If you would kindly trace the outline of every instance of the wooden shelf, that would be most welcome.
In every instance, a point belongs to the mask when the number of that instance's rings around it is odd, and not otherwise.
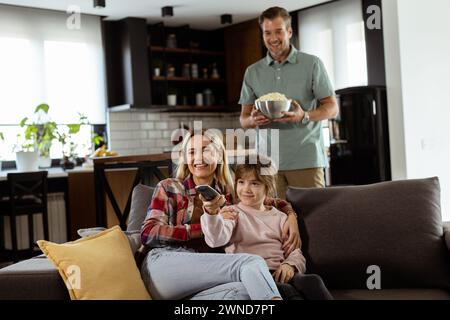
[[[178,77],[171,77],[157,76],[153,76],[152,79],[154,81],[187,81],[191,82],[208,83],[225,83],[225,79],[204,79],[198,78]]]
[[[224,52],[220,51],[209,51],[205,50],[191,49],[191,54],[205,55],[209,55],[224,56]]]
[[[212,83],[210,82],[224,83],[225,81],[225,79],[208,79],[194,78],[196,79],[191,79],[191,81],[196,82],[203,82]]]
[[[150,46],[150,50],[156,52],[177,53],[184,54],[188,53],[198,55],[208,55],[223,56],[225,52],[221,51],[212,51],[195,49],[183,48],[169,48],[157,46]]]
[[[239,110],[234,108],[230,108],[230,106],[222,105],[201,106],[191,105],[179,105],[173,106],[161,105],[155,106],[157,105],[153,106],[166,112],[226,112],[237,111]]]

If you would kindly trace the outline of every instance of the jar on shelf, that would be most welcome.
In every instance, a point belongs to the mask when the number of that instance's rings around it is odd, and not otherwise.
[[[197,63],[192,63],[191,66],[191,74],[192,78],[198,78],[198,67]]]
[[[182,77],[189,78],[190,76],[190,65],[191,64],[187,63],[183,65],[182,76]]]
[[[167,77],[174,77],[175,75],[175,67],[172,65],[168,65],[167,68]]]
[[[213,94],[211,89],[208,88],[203,91],[203,101],[206,106],[210,106],[213,105],[214,101],[214,99]]]
[[[174,34],[169,34],[167,37],[167,39],[166,44],[167,48],[176,48],[177,46],[177,42],[176,35]]]
[[[199,106],[203,106],[203,97],[202,93],[197,93],[196,96],[196,105]]]

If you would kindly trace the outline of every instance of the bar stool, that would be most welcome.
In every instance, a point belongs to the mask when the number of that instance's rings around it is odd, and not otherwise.
[[[7,173],[7,181],[9,192],[9,198],[5,200],[0,201],[0,218],[8,216],[10,220],[12,250],[6,250],[6,248],[2,248],[5,253],[7,258],[11,261],[16,262],[22,259],[31,257],[37,254],[33,251],[35,247],[34,240],[33,215],[38,214],[42,214],[42,218],[44,237],[47,241],[49,238],[47,200],[47,181],[48,171],[37,171],[39,172]],[[18,250],[17,227],[17,217],[25,215],[28,217],[28,226],[29,250]],[[3,227],[1,231],[3,237]]]

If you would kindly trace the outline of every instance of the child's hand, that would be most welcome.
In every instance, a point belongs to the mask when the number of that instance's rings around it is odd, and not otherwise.
[[[212,215],[216,215],[219,211],[220,207],[226,203],[226,200],[224,195],[220,195],[218,196],[214,199],[210,201],[207,201],[200,193],[200,199],[203,203],[203,207],[205,211]]]
[[[236,209],[232,207],[225,207],[221,209],[219,213],[220,214],[222,215],[224,219],[229,220],[233,220],[237,221],[239,216],[238,217],[238,213]]]
[[[293,277],[295,273],[295,271],[294,267],[288,264],[281,264],[279,268],[272,274],[275,281],[277,282],[284,283],[288,283]]]

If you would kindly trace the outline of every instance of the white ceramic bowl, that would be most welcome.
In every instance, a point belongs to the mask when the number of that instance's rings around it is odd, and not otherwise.
[[[286,112],[290,110],[292,100],[289,100],[285,101],[259,101],[255,102],[256,109],[257,109],[267,117],[267,118],[272,119],[281,118],[282,116],[282,112]]]

